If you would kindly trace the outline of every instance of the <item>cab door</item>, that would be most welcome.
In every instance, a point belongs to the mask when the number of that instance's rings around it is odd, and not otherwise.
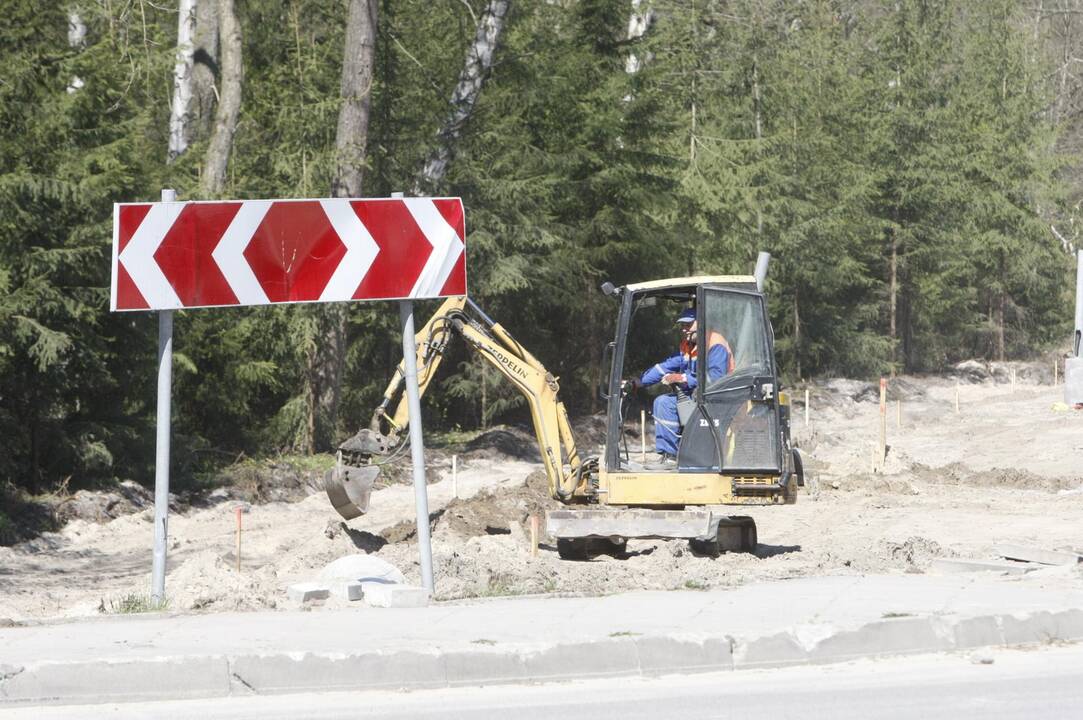
[[[782,471],[782,447],[773,340],[763,295],[755,290],[703,285],[697,292],[697,340],[695,408],[683,430],[677,465],[680,472],[717,472],[729,475],[779,475]]]

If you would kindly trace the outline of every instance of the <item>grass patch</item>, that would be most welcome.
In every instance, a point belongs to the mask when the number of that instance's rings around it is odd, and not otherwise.
[[[630,631],[617,631],[609,634],[610,638],[639,636],[641,633]]]
[[[484,638],[479,638],[481,639],[476,639],[471,641],[472,644],[491,646],[496,645],[496,641]]]
[[[167,598],[160,603],[155,603],[151,597],[135,593],[130,593],[116,599],[110,599],[107,603],[104,599],[99,607],[99,612],[113,614],[135,614],[164,611],[168,609],[169,603]]]
[[[693,579],[688,579],[683,585],[684,589],[695,590],[699,590],[701,591],[709,589],[709,585],[700,581]]]
[[[897,612],[887,612],[882,614],[882,619],[889,619],[898,618],[913,617],[913,613]]]
[[[464,446],[486,432],[479,429],[467,429],[456,428],[445,431],[435,432],[426,436],[426,446],[444,449],[450,451],[455,451],[462,450]]]

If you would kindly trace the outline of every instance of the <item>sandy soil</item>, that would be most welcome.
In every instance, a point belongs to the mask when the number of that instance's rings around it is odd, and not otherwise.
[[[715,560],[692,555],[683,541],[630,540],[626,554],[583,562],[560,561],[552,545],[544,544],[537,558],[529,555],[529,516],[557,505],[547,498],[540,466],[516,450],[514,436],[460,458],[455,499],[447,460],[435,463],[438,479],[429,486],[438,599],[534,593],[606,593],[638,588],[695,589],[809,575],[924,572],[937,556],[995,558],[994,543],[1018,543],[1051,549],[1083,546],[1083,413],[1056,407],[1063,391],[1036,372],[1020,372],[1014,392],[1002,371],[999,378],[960,384],[960,412],[955,412],[956,380],[939,378],[901,378],[891,385],[888,419],[889,456],[883,469],[871,468],[879,430],[877,388],[865,382],[835,380],[812,388],[811,422],[806,428],[801,403],[794,408],[794,436],[812,459],[811,478],[795,506],[748,509],[758,524],[760,547],[756,554],[727,554]],[[289,583],[314,579],[324,564],[349,553],[372,553],[399,567],[411,582],[419,582],[418,555],[413,525],[414,500],[411,486],[399,483],[374,492],[370,514],[344,524],[320,491],[299,502],[245,506],[241,572],[235,568],[235,500],[171,515],[167,591],[170,609],[183,612],[290,607],[285,590]],[[0,551],[0,618],[16,621],[116,612],[129,600],[149,593],[152,533],[150,509],[101,524],[75,520],[61,531]]]

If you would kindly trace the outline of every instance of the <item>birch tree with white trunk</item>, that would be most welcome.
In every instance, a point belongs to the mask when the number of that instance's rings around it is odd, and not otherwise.
[[[69,47],[76,49],[80,49],[85,48],[86,40],[87,28],[77,9],[71,9],[68,14],[68,39]],[[66,89],[69,94],[74,93],[81,89],[85,83],[79,76],[73,76]]]
[[[241,29],[235,13],[233,0],[218,0],[217,8],[219,17],[221,66],[220,99],[216,114],[213,132],[207,149],[201,185],[201,191],[204,197],[214,197],[220,194],[224,187],[229,157],[231,153],[241,102],[243,75]]]
[[[174,82],[169,127],[169,136],[167,161],[172,162],[188,148],[187,125],[192,92],[193,56],[194,47],[193,41],[196,13],[196,0],[178,0],[178,28],[176,58],[174,68]]]
[[[478,22],[474,40],[467,52],[466,61],[451,99],[451,111],[439,132],[437,145],[426,161],[413,189],[413,194],[418,195],[434,191],[445,175],[453,153],[453,148],[472,112],[491,69],[496,48],[503,31],[511,0],[490,0],[481,18]]]
[[[627,34],[627,40],[632,41],[638,39],[644,35],[652,22],[654,17],[653,8],[648,7],[644,8],[645,3],[641,0],[631,0],[632,11],[630,16]],[[638,72],[642,64],[639,58],[634,52],[630,52],[626,60],[625,69],[627,74],[634,74]]]

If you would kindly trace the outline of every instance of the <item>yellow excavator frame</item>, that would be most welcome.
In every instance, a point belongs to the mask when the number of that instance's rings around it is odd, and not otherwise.
[[[780,486],[774,477],[733,477],[716,473],[638,472],[607,472],[596,459],[581,460],[564,404],[560,400],[557,379],[500,324],[492,321],[466,297],[448,298],[416,335],[419,394],[424,395],[440,364],[451,334],[457,334],[475,351],[509,380],[527,399],[551,495],[564,503],[588,503],[627,507],[663,507],[782,504],[795,502],[797,482],[793,477]],[[375,413],[369,430],[387,435],[389,445],[395,445],[409,423],[408,404],[402,395],[404,366],[401,362],[384,391],[383,400]],[[468,305],[482,320],[473,319],[467,311]],[[395,399],[399,400],[392,414],[386,412]],[[780,394],[779,403],[788,404],[786,394]],[[381,421],[388,426],[385,434]]]

